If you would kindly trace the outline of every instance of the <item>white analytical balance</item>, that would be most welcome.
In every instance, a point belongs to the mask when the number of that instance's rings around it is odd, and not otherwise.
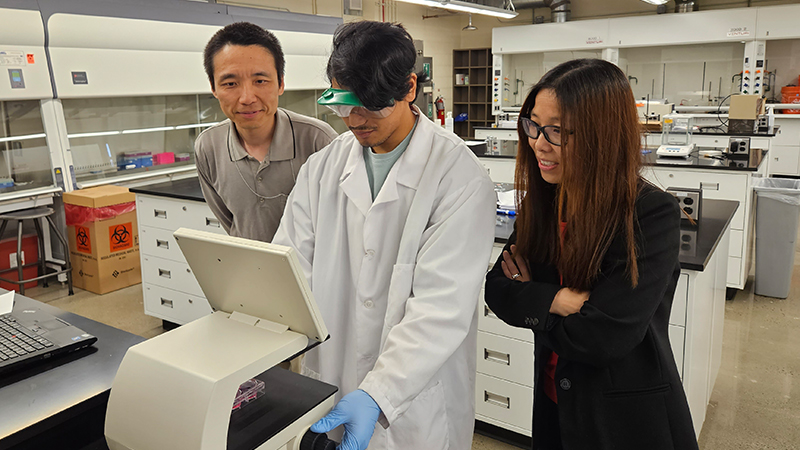
[[[111,450],[279,450],[334,449],[335,443],[322,435],[307,432],[308,428],[333,408],[336,387],[274,366],[319,344],[329,337],[297,257],[292,248],[182,228],[173,234],[210,304],[215,312],[130,348],[126,353],[113,383],[107,409],[105,428],[106,441]],[[235,396],[245,382],[262,386],[265,394],[244,404]]]
[[[691,138],[692,133],[693,119],[691,115],[677,114],[669,114],[663,116],[662,125],[661,144],[656,152],[657,156],[678,157],[687,158],[696,147]]]

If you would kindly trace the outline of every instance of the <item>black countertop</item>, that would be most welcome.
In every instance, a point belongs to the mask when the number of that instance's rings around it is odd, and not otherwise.
[[[708,263],[725,231],[728,227],[740,203],[735,201],[704,199],[702,203],[701,216],[696,228],[682,221],[681,232],[682,246],[679,257],[681,268],[690,270],[703,271]],[[505,244],[513,230],[515,216],[509,216],[498,214],[495,229],[495,242]]]
[[[705,156],[701,152],[714,149],[709,148],[697,148],[687,157],[656,156],[656,148],[647,148],[642,150],[642,161],[645,166],[686,168],[687,169],[716,170],[738,171],[745,172],[753,172],[757,171],[766,158],[767,151],[759,149],[750,149],[750,156],[736,156],[730,157],[725,154],[714,156]]]
[[[14,300],[24,308],[37,308],[62,319],[97,337],[98,341],[91,347],[70,354],[52,358],[46,362],[4,376],[0,383],[0,448],[9,448],[19,444],[26,448],[43,448],[39,447],[26,447],[24,443],[52,430],[94,408],[99,408],[104,411],[110,389],[118,368],[128,348],[145,340],[141,337],[57,308],[17,294]],[[70,448],[65,443],[57,448]],[[0,293],[8,292],[0,288]]]
[[[197,177],[193,177],[175,181],[171,181],[131,188],[129,192],[187,200],[206,202],[205,200]]]

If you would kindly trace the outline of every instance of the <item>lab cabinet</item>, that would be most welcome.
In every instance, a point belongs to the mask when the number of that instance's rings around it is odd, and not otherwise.
[[[762,163],[756,172],[741,172],[725,170],[721,168],[710,171],[694,169],[683,169],[672,167],[645,167],[642,172],[644,178],[663,189],[671,187],[701,188],[703,193],[703,198],[739,201],[739,206],[731,222],[731,235],[728,250],[729,260],[727,264],[728,275],[727,280],[729,288],[743,289],[747,279],[752,261],[751,241],[753,237],[754,221],[754,195],[752,185],[752,178],[766,176],[766,164]]]
[[[225,234],[224,230],[205,202],[137,193],[136,198],[142,273],[142,283],[145,313],[173,323],[185,324],[212,312],[209,304],[173,236],[174,231],[182,227]]]

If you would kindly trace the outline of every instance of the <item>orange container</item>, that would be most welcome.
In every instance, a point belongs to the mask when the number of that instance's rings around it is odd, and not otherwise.
[[[782,95],[781,103],[787,104],[790,103],[795,103],[800,104],[800,86],[786,86],[781,89],[781,97]],[[782,113],[791,114],[800,114],[800,109],[784,109]]]

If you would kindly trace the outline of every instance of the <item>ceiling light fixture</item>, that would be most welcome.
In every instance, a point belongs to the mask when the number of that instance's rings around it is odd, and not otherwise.
[[[663,5],[667,3],[669,1],[667,0],[640,0],[642,1],[649,4],[656,5]]]
[[[440,8],[454,11],[477,14],[509,19],[515,18],[518,14],[516,11],[478,4],[465,1],[455,0],[396,0],[401,2],[430,7]]]
[[[468,25],[463,28],[462,27],[462,31],[473,31],[477,30],[477,26],[476,28],[472,23],[472,15],[470,12],[469,17],[469,21]]]

